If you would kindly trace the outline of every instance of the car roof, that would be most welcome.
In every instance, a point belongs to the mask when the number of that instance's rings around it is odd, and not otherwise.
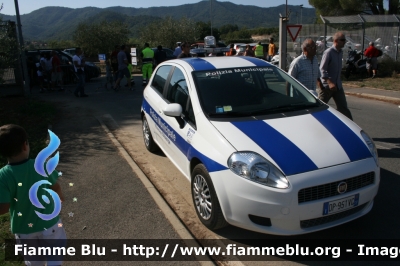
[[[167,62],[181,62],[183,61],[191,67],[195,71],[205,71],[210,70],[210,71],[219,69],[230,68],[256,67],[276,67],[263,60],[251,57],[247,57],[237,56],[233,57],[229,56],[230,57],[206,57],[198,58],[194,57],[190,58],[176,59]]]

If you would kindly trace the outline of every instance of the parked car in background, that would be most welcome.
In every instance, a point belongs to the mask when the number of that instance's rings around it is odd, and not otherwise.
[[[239,48],[239,53],[238,51],[236,55],[239,56],[243,56],[245,52],[246,48],[247,45],[240,45]],[[251,49],[255,48],[254,47],[254,45],[250,44],[249,44]]]
[[[46,53],[50,53],[54,50],[56,51],[60,59],[61,63],[61,67],[64,73],[65,84],[69,83],[74,81],[72,80],[68,80],[71,75],[75,72],[73,66],[73,55],[67,52],[56,49],[39,49],[37,50],[32,50],[26,51],[26,55],[33,58],[34,63],[38,63],[40,60],[40,55],[42,52]],[[101,73],[101,69],[92,62],[85,61],[85,71],[86,81],[90,81],[93,77],[94,78],[100,77]]]
[[[174,51],[171,51],[173,50],[167,48],[163,48],[163,51],[165,51],[167,56],[167,60],[173,59],[174,57],[173,55]],[[157,47],[153,47],[155,48],[150,48],[155,52],[157,51]]]
[[[333,36],[321,36],[317,39],[316,43],[318,46],[322,46],[324,43],[325,41],[327,48],[328,48],[332,46],[333,44]]]
[[[63,51],[68,53],[72,55],[72,56],[76,54],[76,48],[66,48],[68,49],[64,49]]]
[[[233,43],[234,47],[232,47],[236,50],[236,54],[238,54],[240,51],[240,47],[244,45],[244,46],[247,44],[243,43]],[[230,48],[230,45],[232,44],[230,44],[226,46],[226,48]]]

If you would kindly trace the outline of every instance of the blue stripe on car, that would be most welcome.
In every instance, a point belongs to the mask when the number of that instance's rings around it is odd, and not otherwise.
[[[267,62],[263,60],[252,57],[243,56],[245,57],[241,57],[241,58],[246,60],[249,61],[257,66],[262,67],[268,67],[273,66]]]
[[[200,58],[183,58],[182,60],[186,61],[188,63],[192,66],[195,71],[211,70],[215,70],[216,69],[214,65],[213,65],[209,62]]]
[[[189,161],[195,157],[199,159],[205,166],[209,172],[214,172],[228,169],[227,167],[220,164],[201,153],[188,143],[174,130],[169,126],[167,122],[160,117],[154,109],[150,106],[148,102],[144,98],[142,105],[143,110],[148,114],[155,123],[158,128],[165,133],[165,137],[168,137],[169,140],[177,146],[180,151],[184,154]],[[174,138],[169,134],[165,131],[169,131],[174,133]],[[162,123],[164,128],[160,127],[160,123]]]
[[[319,169],[310,158],[293,143],[279,132],[263,121],[246,121],[244,122],[233,122],[231,123],[240,130],[256,143],[260,147],[275,161],[286,175],[292,175]]]
[[[371,153],[364,142],[344,123],[337,117],[329,111],[325,109],[325,111],[313,113],[312,115],[330,132],[339,143],[342,147],[348,156],[351,161],[355,161],[371,157]]]

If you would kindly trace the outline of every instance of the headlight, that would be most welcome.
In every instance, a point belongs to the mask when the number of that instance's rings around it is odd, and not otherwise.
[[[372,155],[375,160],[378,167],[379,167],[379,163],[377,150],[375,145],[373,141],[366,132],[362,131],[360,132],[370,151]]]
[[[288,188],[289,184],[285,176],[274,165],[264,158],[256,153],[252,152],[234,152],[228,160],[228,165],[231,171],[240,176],[249,180],[265,185],[276,188]]]

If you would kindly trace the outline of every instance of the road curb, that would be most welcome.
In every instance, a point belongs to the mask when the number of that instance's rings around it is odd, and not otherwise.
[[[171,224],[179,236],[183,241],[188,240],[193,240],[199,242],[192,235],[190,232],[180,220],[171,208],[158,191],[125,149],[117,139],[114,135],[103,122],[100,117],[94,116],[98,121],[102,127],[104,131],[109,138],[116,147],[122,156],[127,162],[138,177],[157,205],[164,214],[166,218]],[[197,261],[200,265],[205,266],[217,265],[211,259],[208,261]],[[200,248],[200,245],[196,246]]]
[[[382,101],[391,103],[396,104],[400,104],[400,98],[385,96],[371,94],[365,93],[359,93],[349,92],[345,92],[346,95],[356,96],[357,97],[370,99]]]

